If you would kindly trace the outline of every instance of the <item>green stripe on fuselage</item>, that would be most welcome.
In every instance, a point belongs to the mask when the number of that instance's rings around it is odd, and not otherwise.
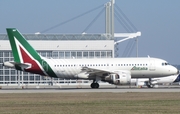
[[[57,76],[54,72],[50,66],[47,62],[46,60],[41,60],[42,62],[41,61],[42,65],[43,68],[50,77],[54,77],[57,78]]]

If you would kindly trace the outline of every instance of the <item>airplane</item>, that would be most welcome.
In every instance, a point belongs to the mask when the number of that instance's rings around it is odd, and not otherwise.
[[[108,58],[100,59],[102,58],[96,59],[98,58],[88,59],[56,59],[50,58],[50,59],[43,57],[39,54],[37,52],[28,42],[20,32],[15,28],[6,28],[12,50],[13,55],[14,57],[14,61],[8,61],[3,63],[4,66],[18,70],[42,75],[43,76],[47,76],[56,78],[67,79],[77,79],[92,80],[94,81],[90,84],[91,88],[99,88],[99,81],[109,82],[110,84],[121,85],[130,84],[131,80],[131,78],[149,78],[162,77],[172,75],[179,74],[179,70],[173,66],[163,59],[147,57],[117,58]]]
[[[160,84],[167,83],[171,83],[180,82],[180,74],[175,74],[177,75],[165,76],[167,77],[152,78],[150,82],[149,83],[149,79],[147,78],[141,78],[135,79],[131,79],[131,85],[133,85],[133,84],[139,87],[147,86],[149,88],[153,88],[155,85]]]

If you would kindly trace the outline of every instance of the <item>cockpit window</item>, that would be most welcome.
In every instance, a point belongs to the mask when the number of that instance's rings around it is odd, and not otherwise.
[[[168,65],[168,63],[165,63],[165,65]]]
[[[161,64],[163,65],[161,66],[165,66],[170,64],[166,62]]]

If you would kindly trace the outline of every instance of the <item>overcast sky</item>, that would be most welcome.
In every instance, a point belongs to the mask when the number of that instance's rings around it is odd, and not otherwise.
[[[13,27],[18,28],[20,32],[25,33],[32,33],[46,31],[43,33],[82,33],[85,29],[99,13],[103,8],[103,6],[96,10],[81,17],[60,26],[54,28],[47,31],[46,30],[68,20],[106,3],[110,0],[25,0],[0,0],[0,33],[6,33],[5,29],[9,27]],[[180,64],[180,53],[179,49],[180,33],[180,0],[116,0],[115,3],[123,12],[138,30],[141,31],[142,35],[139,39],[139,56],[146,57],[144,56],[156,57],[161,58],[167,60],[171,64]],[[105,33],[105,11],[99,17],[86,32],[89,33]],[[122,25],[115,17],[115,32],[128,32]],[[119,49],[121,54],[125,49],[124,48],[128,41],[122,43],[123,48]],[[130,56],[135,56],[135,48]]]

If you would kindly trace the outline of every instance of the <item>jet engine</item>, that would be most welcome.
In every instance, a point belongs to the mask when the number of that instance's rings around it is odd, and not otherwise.
[[[118,71],[117,73],[113,73],[108,75],[109,76],[105,76],[105,78],[101,81],[109,82],[110,84],[121,85],[126,85],[130,84],[131,80],[131,75],[129,71]]]

